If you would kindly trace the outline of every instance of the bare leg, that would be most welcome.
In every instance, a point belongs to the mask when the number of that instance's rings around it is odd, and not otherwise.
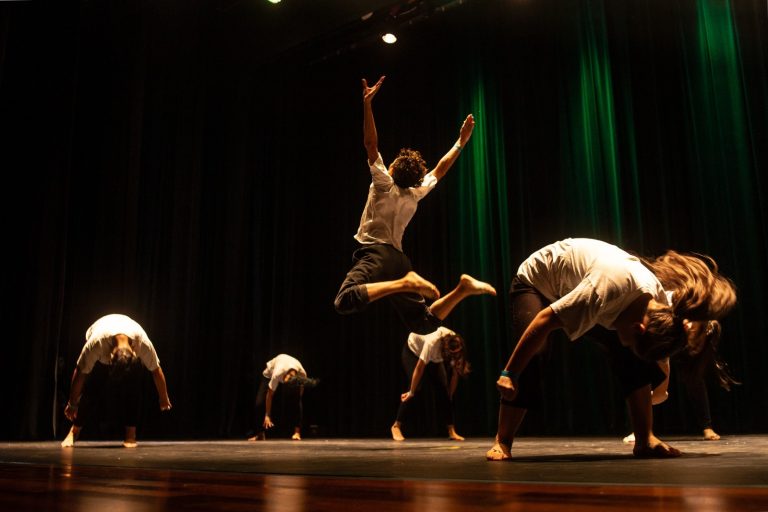
[[[720,440],[720,435],[715,432],[712,428],[705,428],[703,431],[703,435],[705,440],[711,441],[715,441]]]
[[[500,404],[499,411],[498,430],[494,446],[485,454],[488,461],[501,461],[511,458],[511,447],[514,441],[514,437],[525,416],[527,410],[509,405]]]
[[[473,295],[478,295],[487,294],[495,296],[496,294],[494,287],[487,283],[475,279],[467,274],[463,274],[455,288],[443,297],[433,302],[429,309],[433,315],[443,321],[459,303],[467,297]]]
[[[401,423],[397,421],[395,421],[391,428],[391,433],[393,440],[398,441],[404,441],[405,439],[401,431]]]
[[[295,427],[294,432],[291,438],[293,440],[300,441],[301,439],[300,431],[300,427]]]
[[[371,283],[365,284],[369,302],[373,302],[389,295],[400,293],[414,293],[422,296],[430,300],[437,299],[440,295],[437,287],[414,272],[412,271],[402,278],[396,280]]]
[[[455,426],[453,425],[448,425],[447,427],[449,439],[457,441],[463,441],[466,439],[465,438],[459,435],[455,430]]]
[[[652,412],[651,393],[650,385],[646,385],[632,392],[627,398],[631,419],[635,436],[635,442],[633,453],[636,457],[651,458],[670,458],[682,456],[682,452],[668,445],[655,436],[652,431],[653,416]]]
[[[136,426],[125,426],[125,436],[123,446],[127,448],[133,448],[137,447],[136,434]]]
[[[61,443],[61,447],[66,448],[70,447],[74,447],[74,445],[80,434],[81,428],[73,425],[65,439]]]

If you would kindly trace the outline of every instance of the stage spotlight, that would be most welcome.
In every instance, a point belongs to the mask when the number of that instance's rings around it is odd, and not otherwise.
[[[281,2],[281,0],[268,0],[269,2],[273,4],[277,4]]]
[[[397,37],[392,33],[388,32],[382,35],[382,39],[385,43],[389,44],[393,44],[397,41]]]

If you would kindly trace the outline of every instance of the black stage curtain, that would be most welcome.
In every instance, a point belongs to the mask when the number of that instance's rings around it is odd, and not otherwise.
[[[175,409],[161,416],[147,375],[141,438],[242,438],[250,428],[258,378],[267,360],[282,352],[296,356],[322,384],[306,394],[306,424],[319,436],[387,436],[406,382],[398,358],[407,333],[386,303],[376,303],[364,314],[341,318],[331,304],[351,260],[355,233],[370,181],[362,141],[361,78],[389,77],[374,104],[382,152],[388,162],[403,145],[421,149],[431,165],[449,148],[484,76],[486,119],[494,118],[494,130],[476,134],[463,160],[422,204],[403,242],[418,271],[447,291],[467,265],[466,251],[487,252],[483,276],[503,295],[520,260],[543,244],[569,236],[599,236],[651,255],[669,248],[709,252],[737,282],[742,302],[725,324],[723,354],[744,384],[729,394],[711,389],[715,425],[725,432],[764,431],[768,425],[765,305],[768,115],[766,3],[753,0],[725,3],[725,12],[705,1],[559,2],[470,1],[412,25],[394,48],[345,42],[301,45],[270,53],[263,8],[244,2],[81,1],[77,2],[3,2],[0,11],[0,166],[4,171],[3,371],[6,415],[0,431],[4,439],[61,438],[67,426],[62,411],[86,328],[104,313],[123,312],[144,326],[159,353]],[[604,363],[590,346],[555,340],[544,410],[530,420],[527,432],[554,434],[620,434],[627,428],[624,410]],[[493,379],[511,349],[503,296],[497,302],[471,303],[454,324],[470,339],[475,372],[459,389],[456,420],[460,433],[492,436],[496,415]],[[475,224],[476,211],[462,209],[460,172],[484,165],[508,182],[489,208],[500,221],[489,242],[505,251],[458,246]],[[619,176],[613,207],[626,213],[617,220],[599,198],[587,208],[591,164]],[[616,162],[585,160],[580,122],[591,118],[601,145],[615,136],[622,149]],[[692,421],[676,398],[657,412],[659,433],[691,431]],[[721,51],[730,51],[731,86],[700,70]],[[723,121],[716,109],[702,113],[695,104],[730,105],[734,89],[743,115]],[[443,435],[428,408],[418,414],[409,433]],[[605,117],[600,70],[608,70],[615,114]],[[697,28],[720,31],[698,46],[709,61],[696,60]],[[580,104],[574,107],[572,86],[592,81]],[[477,163],[481,146],[496,152],[494,161]],[[724,136],[722,161],[710,158]],[[693,128],[713,131],[710,139]]]

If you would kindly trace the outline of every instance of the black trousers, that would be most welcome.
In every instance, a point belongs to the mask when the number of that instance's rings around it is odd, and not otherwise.
[[[137,363],[132,365],[128,371],[119,376],[115,375],[110,366],[97,363],[86,380],[81,397],[77,415],[74,422],[75,426],[79,428],[92,423],[97,415],[104,410],[108,410],[119,424],[126,426],[136,426],[138,421],[140,407],[141,379],[143,367]]]
[[[673,378],[677,378],[682,384],[685,390],[686,398],[694,415],[696,423],[699,429],[712,428],[712,423],[706,379],[706,369],[715,363],[710,349],[696,357],[689,356],[685,351],[672,358],[671,362]]]
[[[334,301],[335,310],[341,314],[349,314],[359,312],[365,309],[370,301],[364,284],[394,280],[403,277],[413,269],[409,258],[402,252],[390,245],[382,244],[364,245],[353,253],[353,266],[347,274]],[[419,294],[401,293],[385,297],[393,306],[408,330],[420,334],[427,334],[436,330],[442,323],[431,313],[424,300]]]

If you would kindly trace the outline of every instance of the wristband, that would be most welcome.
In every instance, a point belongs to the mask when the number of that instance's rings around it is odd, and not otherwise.
[[[508,370],[502,370],[501,372],[501,376],[510,378],[513,382],[517,382],[518,381],[520,376],[518,373]]]
[[[454,146],[460,153],[462,150],[462,148],[460,144],[458,143],[457,142]]]

